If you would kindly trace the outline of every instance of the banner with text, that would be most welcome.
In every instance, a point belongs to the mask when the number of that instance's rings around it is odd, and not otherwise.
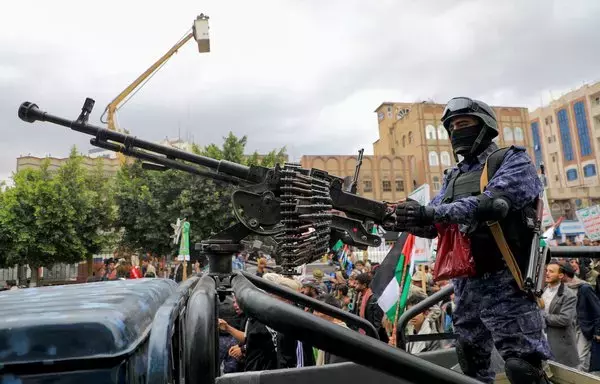
[[[591,207],[578,210],[576,212],[577,217],[584,227],[585,233],[589,239],[593,241],[600,240],[600,206],[596,205]]]

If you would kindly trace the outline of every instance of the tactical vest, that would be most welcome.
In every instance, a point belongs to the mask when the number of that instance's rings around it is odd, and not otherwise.
[[[535,201],[519,211],[510,210],[508,216],[499,222],[501,226],[508,244],[522,273],[526,274],[533,235],[533,224],[532,217],[535,217]],[[477,275],[498,271],[506,267],[503,257],[486,223],[478,223],[476,228],[471,228],[468,236],[471,241],[471,250],[476,266]],[[448,186],[442,199],[443,204],[450,203],[459,199],[480,194],[480,179],[483,169],[464,173],[458,170],[448,182]],[[490,181],[492,175],[488,173]]]

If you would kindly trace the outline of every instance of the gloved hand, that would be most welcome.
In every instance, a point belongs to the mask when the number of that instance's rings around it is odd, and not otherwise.
[[[420,205],[417,201],[408,198],[405,202],[399,203],[396,207],[396,226],[398,231],[405,231],[410,228],[420,228],[428,226],[432,224],[434,219],[434,214],[435,212],[433,208]]]

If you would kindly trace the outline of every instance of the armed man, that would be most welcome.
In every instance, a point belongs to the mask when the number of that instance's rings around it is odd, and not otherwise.
[[[465,97],[459,97],[449,100],[442,117],[442,122],[449,134],[456,160],[460,154],[464,159],[447,172],[441,190],[427,207],[411,200],[398,204],[396,211],[397,230],[406,231],[422,237],[435,238],[441,225],[457,225],[461,234],[470,240],[470,250],[475,272],[467,277],[457,277],[453,279],[455,294],[454,328],[457,335],[457,352],[462,372],[485,383],[494,383],[495,374],[490,367],[491,353],[494,345],[505,360],[506,374],[512,384],[533,383],[548,383],[542,367],[544,361],[551,358],[550,348],[543,332],[543,322],[539,308],[534,299],[520,288],[514,276],[527,268],[533,236],[532,219],[535,215],[535,204],[543,188],[535,167],[524,148],[515,146],[500,150],[492,140],[498,135],[498,124],[494,111],[485,103]],[[499,222],[515,263],[508,263],[496,241],[488,225],[492,222]],[[495,170],[482,191],[480,183],[486,161]]]

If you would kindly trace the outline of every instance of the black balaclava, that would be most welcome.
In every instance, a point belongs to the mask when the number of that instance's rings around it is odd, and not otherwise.
[[[482,122],[479,122],[470,126],[462,128],[458,130],[453,130],[450,135],[451,144],[455,155],[460,155],[466,158],[473,156],[477,156],[484,149],[488,146],[491,141],[489,135],[484,133],[484,136],[481,138],[479,143],[476,142],[478,138],[486,128]],[[472,147],[476,144],[476,148]]]

